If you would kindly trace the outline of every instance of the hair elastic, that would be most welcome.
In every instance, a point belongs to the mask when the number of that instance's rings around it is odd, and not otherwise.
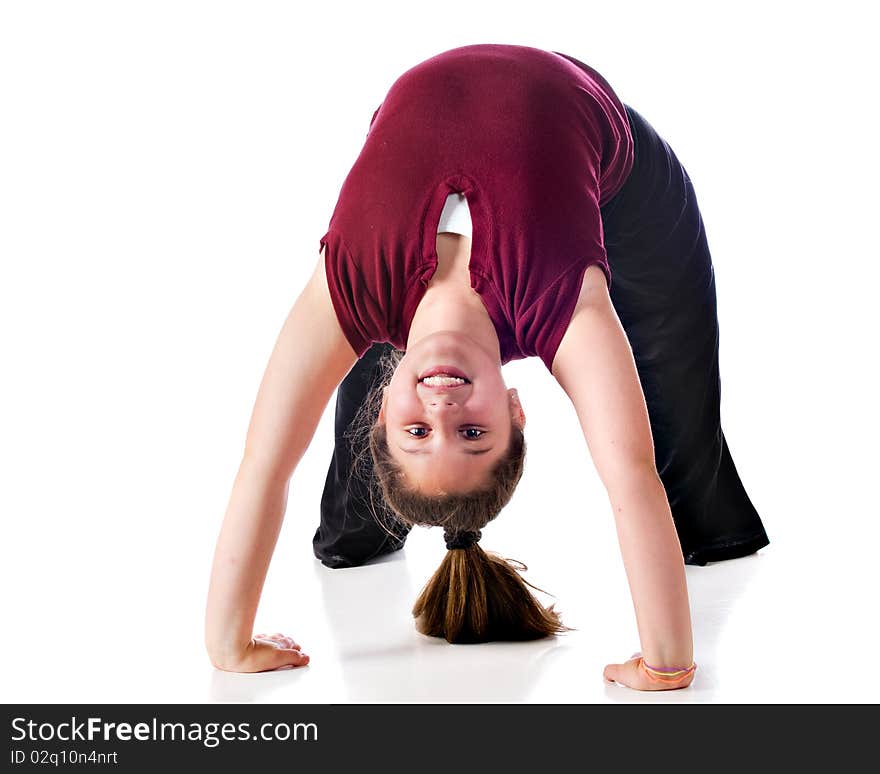
[[[450,532],[444,529],[444,537],[447,549],[450,550],[458,548],[466,548],[478,542],[481,538],[481,530],[471,531]]]

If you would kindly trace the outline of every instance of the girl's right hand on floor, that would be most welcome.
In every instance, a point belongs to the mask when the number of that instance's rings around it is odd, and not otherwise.
[[[215,667],[224,671],[247,673],[269,671],[288,666],[296,667],[308,665],[310,657],[301,650],[301,646],[291,638],[279,633],[272,634],[256,634],[242,652],[224,660],[220,663],[214,662]]]

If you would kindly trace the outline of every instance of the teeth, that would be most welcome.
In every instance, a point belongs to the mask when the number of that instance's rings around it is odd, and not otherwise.
[[[426,377],[421,381],[424,383],[431,386],[448,386],[465,384],[466,380],[462,378],[445,375],[436,375],[432,376]]]

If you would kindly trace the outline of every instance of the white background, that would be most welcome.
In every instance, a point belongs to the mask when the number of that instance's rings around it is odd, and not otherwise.
[[[0,321],[2,325],[2,488],[2,615],[0,699],[5,702],[277,701],[778,702],[876,701],[878,551],[876,362],[877,248],[876,59],[865,3],[707,3],[489,2],[393,3],[152,2],[4,2],[0,8]],[[579,632],[535,643],[450,646],[415,633],[409,607],[446,550],[438,530],[417,529],[392,560],[349,570],[328,570],[313,557],[311,543],[332,445],[332,401],[291,485],[290,503],[257,618],[257,631],[288,632],[312,655],[309,667],[259,675],[234,675],[213,670],[201,642],[211,559],[262,372],[287,312],[311,272],[342,181],[363,143],[371,115],[398,74],[437,52],[477,42],[513,43],[567,52],[591,65],[668,140],[694,181],[712,252],[718,289],[723,425],[737,467],[773,542],[754,557],[688,569],[699,674],[689,690],[645,694],[602,682],[602,667],[639,649],[635,621],[609,507],[568,399],[537,358],[505,365],[505,377],[520,393],[528,418],[528,467],[513,502],[484,532],[483,547],[527,562],[526,579],[554,594],[565,621]]]

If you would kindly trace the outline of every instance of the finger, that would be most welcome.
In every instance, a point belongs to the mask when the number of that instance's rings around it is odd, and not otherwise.
[[[269,670],[281,668],[287,666],[299,667],[307,665],[310,660],[309,656],[298,650],[275,648],[270,656],[267,660],[268,664],[265,668]]]
[[[270,671],[286,666],[300,666],[308,663],[308,657],[300,651],[296,651],[279,647],[277,643],[270,641],[257,641],[250,658],[250,668],[246,671],[257,672]]]
[[[624,676],[624,669],[622,664],[607,664],[604,669],[603,676],[606,681],[615,682],[620,682],[622,677]]]
[[[297,650],[301,647],[290,638],[280,638],[263,635],[254,635],[254,642],[267,646],[281,649],[296,647]]]
[[[255,635],[255,636],[272,642],[276,642],[287,648],[300,648],[301,646],[292,638],[280,633],[274,633],[270,635]]]

